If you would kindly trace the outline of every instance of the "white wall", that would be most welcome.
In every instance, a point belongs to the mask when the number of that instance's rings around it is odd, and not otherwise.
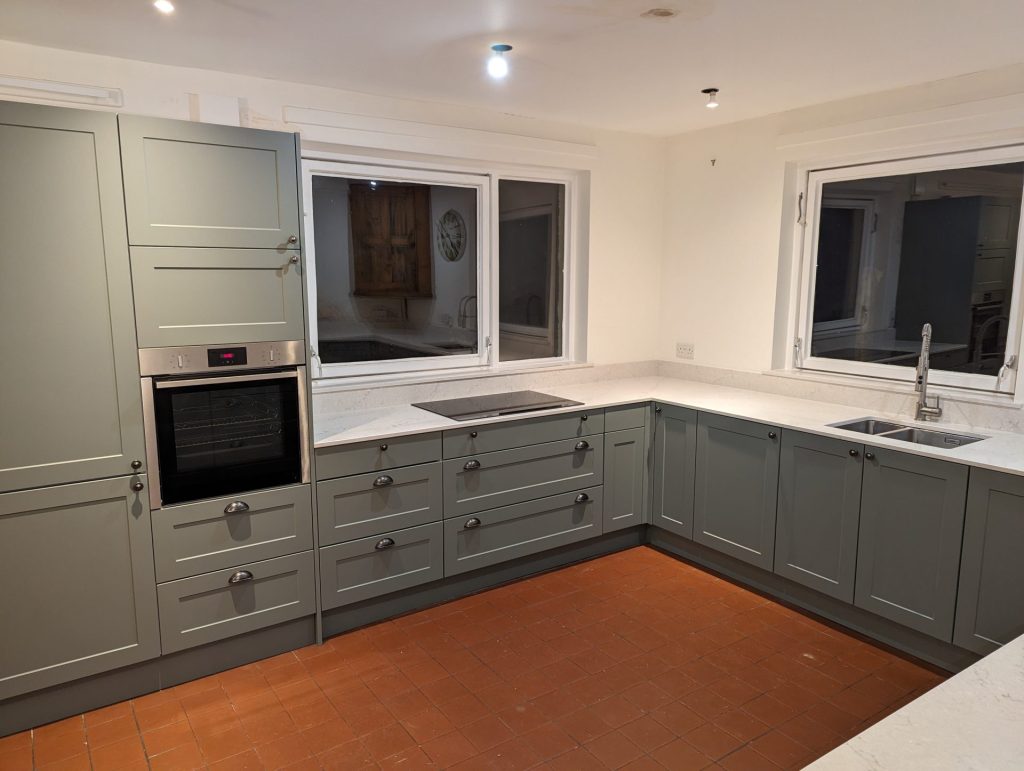
[[[643,136],[593,131],[582,127],[544,122],[455,105],[404,100],[197,69],[167,66],[0,41],[0,74],[117,88],[123,92],[123,105],[115,111],[184,119],[192,118],[224,120],[235,98],[239,101],[241,125],[275,129],[296,130],[284,120],[286,108],[310,108],[357,115],[372,131],[376,121],[386,130],[394,130],[394,121],[416,121],[443,127],[458,127],[522,137],[593,146],[593,157],[587,161],[590,171],[589,266],[584,276],[589,290],[587,315],[588,359],[596,363],[611,363],[653,358],[656,347],[657,308],[650,298],[651,287],[657,286],[662,256],[662,210],[664,191],[663,141]],[[510,150],[504,160],[511,165],[520,161],[518,153]],[[222,97],[207,102],[193,95]]]

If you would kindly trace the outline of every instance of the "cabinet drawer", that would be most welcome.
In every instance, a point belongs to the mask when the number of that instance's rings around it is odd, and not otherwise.
[[[321,600],[324,609],[334,608],[426,583],[443,577],[443,530],[440,522],[386,533],[376,536],[321,548],[320,557]]]
[[[311,491],[307,485],[301,485],[165,508],[153,514],[153,544],[156,561],[157,582],[169,581],[234,566],[240,563],[261,560],[312,549]]]
[[[315,451],[317,475],[321,480],[437,461],[441,458],[441,433],[423,434],[321,448]]]
[[[330,480],[318,484],[318,519],[321,546],[372,536],[385,531],[391,531],[439,521],[442,517],[441,464],[437,462],[421,465]]]
[[[603,479],[603,435],[572,439],[475,456],[444,461],[444,496],[446,517],[458,516],[601,484]]]
[[[602,487],[598,486],[578,491],[446,520],[444,524],[445,576],[455,575],[600,535],[603,509]]]
[[[470,426],[444,431],[444,458],[453,458],[596,434],[604,432],[604,415],[602,410],[589,411],[583,410],[577,412],[482,426]]]
[[[608,432],[645,427],[645,418],[648,412],[648,403],[612,407],[605,409],[604,430]]]
[[[309,551],[161,584],[157,587],[161,634],[162,652],[166,654],[303,617],[315,613],[313,554]],[[246,580],[238,583],[229,582],[236,575]]]

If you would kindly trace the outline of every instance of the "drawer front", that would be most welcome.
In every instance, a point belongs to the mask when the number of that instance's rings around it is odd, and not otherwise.
[[[321,545],[333,544],[438,521],[442,518],[441,462],[427,464],[336,479],[319,483],[317,491],[318,519]]]
[[[156,561],[156,576],[159,583],[231,567],[241,563],[263,560],[312,549],[312,510],[310,489],[306,484],[165,508],[153,514],[153,544]]]
[[[444,458],[453,458],[514,448],[601,433],[605,431],[603,410],[583,411],[482,426],[470,426],[444,431]]]
[[[321,480],[437,461],[441,459],[441,433],[424,434],[328,447],[316,449],[315,456],[317,475]]]
[[[590,538],[601,534],[603,507],[602,487],[599,486],[470,515],[444,521],[445,576],[451,576]]]
[[[326,547],[320,549],[320,562],[321,600],[324,609],[334,608],[423,584],[443,577],[443,529],[440,522],[386,533],[381,535]]]
[[[579,438],[444,461],[444,487],[445,517],[459,516],[601,484],[603,479],[603,435]]]
[[[609,432],[644,427],[646,416],[649,410],[649,406],[646,402],[642,404],[606,408],[605,412],[604,431]]]
[[[270,626],[315,613],[313,553],[309,551],[161,584],[157,588],[160,620],[162,652],[166,654]],[[251,578],[239,583],[230,583],[229,579],[240,573],[251,573]]]

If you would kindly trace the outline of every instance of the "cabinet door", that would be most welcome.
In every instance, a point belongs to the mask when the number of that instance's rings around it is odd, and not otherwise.
[[[693,538],[693,519],[695,484],[695,472],[698,414],[695,410],[665,405],[657,405],[655,409],[654,466],[654,491],[652,503],[652,524],[687,538]]]
[[[0,102],[0,360],[4,361],[0,421],[0,492],[130,474],[132,460],[144,461],[140,390],[115,117],[104,113]]]
[[[132,246],[131,251],[131,269],[134,287],[139,348],[300,340],[304,337],[302,295],[303,289],[296,252],[257,249],[159,248]]]
[[[779,428],[734,418],[701,413],[698,420],[694,528],[695,541],[765,569],[772,570],[775,532],[779,462]]]
[[[604,442],[604,497],[603,532],[609,532],[645,523],[644,508],[644,491],[646,479],[645,442],[646,433],[643,427],[605,433]]]
[[[160,655],[148,494],[131,490],[131,485],[146,478],[133,476],[0,495],[0,587],[0,663],[0,700],[134,663]]]
[[[863,446],[846,441],[786,430],[782,437],[774,569],[777,574],[846,602],[853,602],[861,492]]]
[[[970,474],[953,643],[981,654],[986,654],[1024,633],[1024,562],[1021,558],[1021,548],[1024,543],[1024,478],[973,467]]]
[[[295,135],[286,133],[173,120],[121,115],[119,121],[129,239],[131,245],[297,249],[301,235],[299,226]]]
[[[968,471],[966,466],[896,451],[869,447],[865,453],[855,595],[855,605],[947,642],[952,638],[964,518]]]

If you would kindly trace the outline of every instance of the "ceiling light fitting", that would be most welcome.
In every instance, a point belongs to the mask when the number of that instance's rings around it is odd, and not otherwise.
[[[495,44],[490,47],[492,53],[487,62],[487,71],[490,76],[495,79],[502,79],[507,76],[509,69],[508,61],[505,57],[506,53],[512,50],[512,46],[507,44]]]
[[[157,10],[163,14],[168,15],[174,12],[175,8],[171,0],[154,0],[153,5]]]
[[[716,109],[719,105],[718,97],[719,89],[712,87],[701,89],[701,93],[707,95],[707,102],[705,106],[709,109]]]
[[[652,8],[642,13],[641,16],[646,18],[663,19],[669,19],[678,15],[678,12],[673,9],[656,7],[658,8]]]

